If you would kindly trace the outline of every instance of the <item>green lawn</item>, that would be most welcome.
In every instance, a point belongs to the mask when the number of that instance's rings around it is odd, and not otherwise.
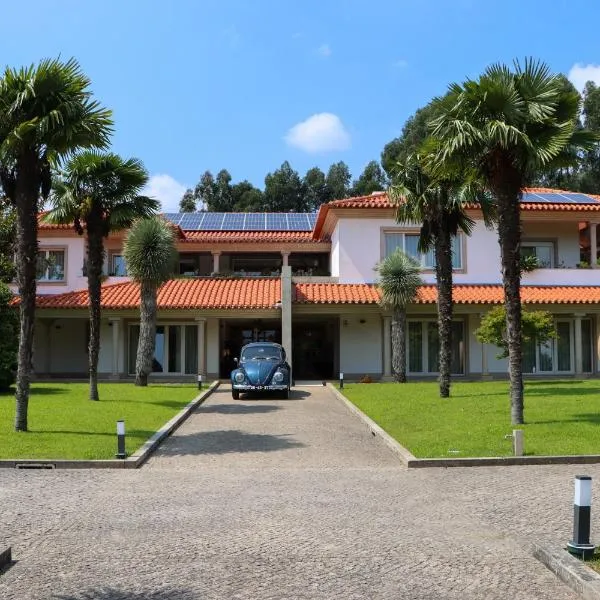
[[[128,454],[135,452],[152,434],[169,420],[199,393],[194,385],[157,384],[142,388],[129,383],[101,383],[99,387],[100,402],[88,401],[88,385],[84,383],[70,383],[33,384],[29,405],[29,431],[25,433],[14,433],[15,400],[12,394],[0,395],[0,458],[112,459],[116,455],[116,420],[125,419],[126,431],[126,446]]]
[[[511,442],[503,437],[511,432],[508,382],[453,383],[451,399],[439,399],[437,382],[414,383],[346,384],[343,391],[348,398],[417,457],[461,457],[508,456],[512,454]],[[524,430],[525,453],[532,455],[600,454],[600,380],[585,380],[581,381],[532,381],[525,385],[525,425],[517,427]]]

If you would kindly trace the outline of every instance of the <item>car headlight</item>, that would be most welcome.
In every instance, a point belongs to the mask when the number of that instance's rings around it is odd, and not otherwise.
[[[243,383],[245,379],[245,375],[243,372],[239,371],[236,374],[235,372],[234,378],[235,382],[239,383]]]
[[[277,383],[281,383],[284,379],[284,373],[281,371],[276,371],[274,375],[273,376],[273,381]]]

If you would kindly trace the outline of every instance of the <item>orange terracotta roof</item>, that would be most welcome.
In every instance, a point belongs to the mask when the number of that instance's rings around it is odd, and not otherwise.
[[[281,287],[279,278],[208,279],[172,279],[159,289],[158,302],[159,309],[270,309],[281,299]],[[374,284],[297,283],[294,287],[294,304],[345,304],[374,305],[380,302],[380,293]],[[600,304],[600,286],[521,286],[521,296],[524,304]],[[490,304],[501,304],[505,296],[501,285],[464,285],[454,285],[454,303],[459,304],[481,305]],[[139,287],[131,282],[103,286],[102,305],[103,309],[136,309],[139,305]],[[82,309],[88,307],[88,294],[86,289],[62,294],[38,296],[37,303],[38,308],[67,309]],[[417,304],[435,304],[437,299],[436,285],[423,285],[419,291]],[[13,303],[18,303],[17,297]]]
[[[235,279],[174,279],[167,282],[158,290],[158,309],[268,309],[281,299],[281,287],[279,278]],[[107,309],[134,309],[139,307],[140,298],[138,285],[132,282],[102,286],[102,308]],[[36,305],[40,308],[88,308],[88,293],[86,289],[62,294],[38,296]]]
[[[311,231],[184,231],[185,242],[203,242],[226,243],[252,242],[263,243],[279,243],[283,242],[304,243],[315,243]]]
[[[321,284],[305,283],[297,283],[295,286],[295,302],[299,304],[375,304],[379,302],[380,296],[376,285],[360,284],[345,284],[325,283]]]

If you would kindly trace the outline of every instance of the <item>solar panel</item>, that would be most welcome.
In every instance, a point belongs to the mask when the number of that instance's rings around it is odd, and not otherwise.
[[[265,230],[266,224],[266,217],[264,213],[247,213],[245,223],[245,230],[250,231],[258,231]]]
[[[266,229],[273,231],[288,231],[288,225],[285,213],[266,213]]]
[[[585,194],[579,193],[573,193],[567,192],[561,193],[527,192],[523,194],[523,201],[526,202],[547,203],[564,204],[597,204],[598,200]]]
[[[580,204],[596,204],[600,202],[597,199],[585,194],[581,193],[570,193],[566,194],[561,194],[568,197],[572,202]]]
[[[185,230],[208,231],[220,230],[233,231],[308,231],[312,230],[316,221],[316,213],[221,213],[202,212],[198,213],[163,213],[164,218]],[[562,198],[564,202],[595,203],[598,201],[583,194],[569,194],[572,200]],[[530,202],[556,202],[559,200],[544,199],[541,195],[528,193],[523,195],[523,200]],[[544,196],[552,196],[551,193]],[[554,195],[563,197],[561,194]]]
[[[221,228],[222,230],[233,231],[240,231],[244,229],[244,224],[246,216],[244,213],[225,213],[224,216]]]
[[[221,230],[224,217],[224,213],[206,213],[204,219],[202,223],[202,230]]]
[[[199,229],[204,215],[200,213],[186,213],[182,215],[182,216],[178,224],[182,229],[187,230],[194,230]]]
[[[182,217],[182,213],[163,213],[163,217],[175,225],[178,225],[179,223],[180,218]]]
[[[287,215],[288,219],[289,229],[293,231],[308,231],[310,228],[308,218],[306,214],[296,213],[291,213]]]

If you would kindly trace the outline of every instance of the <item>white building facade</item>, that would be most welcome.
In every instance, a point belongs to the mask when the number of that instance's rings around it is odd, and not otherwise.
[[[433,256],[416,253],[419,224],[404,226],[394,220],[395,211],[384,192],[366,197],[336,201],[322,206],[317,215],[220,214],[164,215],[175,226],[179,256],[176,276],[162,287],[159,294],[159,317],[153,378],[225,377],[244,342],[267,340],[282,342],[291,358],[296,380],[335,378],[341,370],[349,380],[368,375],[376,379],[391,377],[391,315],[380,306],[375,265],[398,246],[421,261],[425,284],[408,314],[407,363],[409,377],[425,378],[437,376],[438,350]],[[550,343],[525,345],[524,372],[538,376],[592,376],[600,373],[600,270],[597,266],[597,225],[600,221],[600,198],[536,188],[524,192],[521,215],[523,234],[522,253],[535,256],[540,267],[522,277],[524,307],[548,310],[554,315],[559,338]],[[85,268],[86,242],[71,227],[39,224],[40,256],[34,362],[37,377],[85,378],[87,371],[88,316]],[[484,313],[503,301],[497,233],[485,227],[478,211],[470,212],[477,223],[471,236],[458,235],[454,247],[455,311],[452,366],[457,378],[506,377],[508,361],[497,358],[498,348],[477,342],[474,334]],[[121,379],[132,376],[139,329],[139,291],[127,276],[121,252],[124,233],[106,239],[106,280],[103,286],[100,371],[101,377]]]

